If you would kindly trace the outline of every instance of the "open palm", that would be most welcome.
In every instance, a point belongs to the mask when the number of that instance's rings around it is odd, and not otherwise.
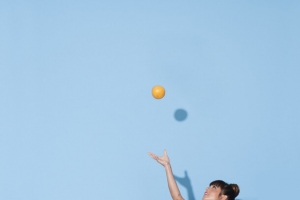
[[[159,163],[165,167],[170,164],[170,162],[169,158],[167,154],[167,152],[168,151],[164,150],[164,155],[162,156],[158,156],[151,152],[148,153],[150,157],[151,157]]]

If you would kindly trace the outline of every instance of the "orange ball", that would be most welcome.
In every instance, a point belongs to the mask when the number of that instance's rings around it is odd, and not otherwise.
[[[154,98],[159,99],[163,98],[165,94],[165,90],[164,87],[157,85],[153,87],[152,90],[152,94]]]

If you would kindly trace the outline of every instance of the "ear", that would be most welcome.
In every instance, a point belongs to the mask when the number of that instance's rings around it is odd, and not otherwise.
[[[227,195],[221,195],[221,199],[219,200],[227,200]]]

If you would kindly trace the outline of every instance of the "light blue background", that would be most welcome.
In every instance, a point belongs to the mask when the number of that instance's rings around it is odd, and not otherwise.
[[[299,78],[300,56],[300,1],[91,1],[55,1],[1,1],[0,8],[0,199],[41,200],[64,200],[135,199],[139,200],[170,199],[163,168],[147,155],[148,150],[160,155],[167,148],[175,176],[182,177],[187,170],[196,200],[200,200],[207,185],[216,178],[239,184],[241,191],[238,199],[248,200],[269,199],[297,199],[299,195],[300,141],[299,131],[300,111]],[[158,83],[166,88],[166,96],[161,100],[155,100],[151,95],[151,88]],[[176,121],[174,114],[177,109],[185,109],[189,115],[183,122]],[[187,190],[179,184],[183,196],[187,199]]]

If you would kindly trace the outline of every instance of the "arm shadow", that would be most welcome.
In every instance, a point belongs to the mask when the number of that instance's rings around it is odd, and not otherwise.
[[[181,185],[185,187],[187,190],[188,196],[188,200],[196,200],[194,196],[194,195],[190,179],[188,176],[188,174],[186,170],[185,173],[184,177],[182,177],[182,178],[175,175],[174,176],[175,180]]]

